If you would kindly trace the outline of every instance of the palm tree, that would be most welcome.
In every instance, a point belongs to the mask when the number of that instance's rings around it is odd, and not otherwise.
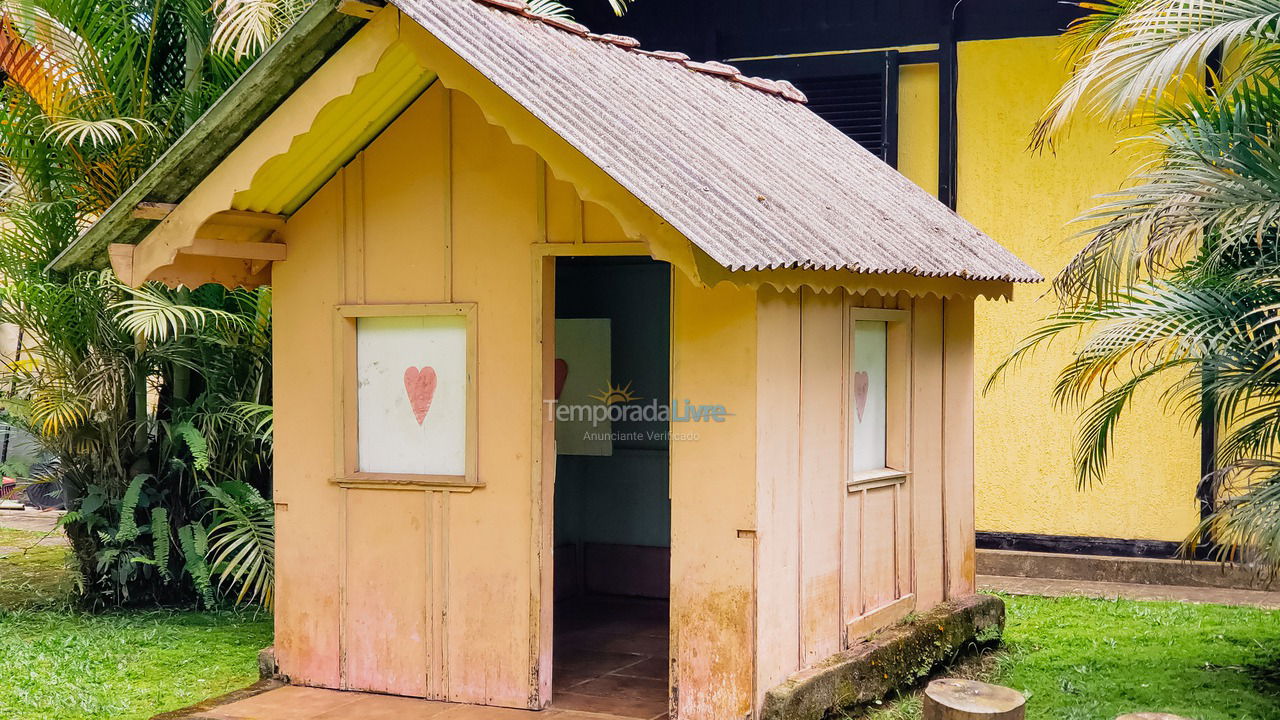
[[[1280,569],[1280,351],[1280,73],[1280,0],[1104,0],[1079,4],[1091,12],[1070,27],[1064,38],[1071,74],[1033,132],[1033,147],[1048,148],[1066,136],[1073,118],[1083,115],[1114,125],[1155,150],[1121,190],[1107,195],[1082,221],[1084,246],[1054,280],[1061,309],[1046,319],[997,370],[992,379],[1065,333],[1079,339],[1074,358],[1061,372],[1053,395],[1060,404],[1080,410],[1080,427],[1074,464],[1081,485],[1103,480],[1117,424],[1140,387],[1161,387],[1165,402],[1194,421],[1225,432],[1216,452],[1217,471],[1204,479],[1218,500],[1217,508],[1183,544],[1188,553],[1209,537],[1220,559],[1249,559],[1270,570]]]
[[[220,503],[200,486],[245,480],[267,490],[271,454],[252,417],[270,404],[270,292],[207,288],[171,290],[156,285],[130,291],[102,272],[45,275],[44,266],[99,215],[220,95],[301,6],[271,4],[272,20],[245,17],[244,5],[203,6],[170,0],[7,0],[0,4],[0,95],[0,170],[6,191],[0,198],[0,320],[22,327],[26,341],[23,358],[0,371],[8,422],[28,431],[55,463],[71,509],[65,520],[91,604],[177,599],[209,587],[208,576],[227,569],[205,563],[203,520]]]

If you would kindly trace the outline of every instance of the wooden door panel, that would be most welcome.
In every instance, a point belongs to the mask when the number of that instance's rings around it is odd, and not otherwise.
[[[426,697],[430,631],[428,616],[426,509],[425,494],[416,492],[346,489],[346,575],[342,630],[345,688],[419,697]]]
[[[865,491],[861,559],[863,571],[861,614],[866,614],[896,599],[896,576],[895,539],[896,512],[894,506],[894,485]]]
[[[845,624],[845,647],[876,630],[899,620],[914,609],[911,550],[909,481],[900,480],[852,487],[846,498],[844,526],[845,550],[842,596]]]

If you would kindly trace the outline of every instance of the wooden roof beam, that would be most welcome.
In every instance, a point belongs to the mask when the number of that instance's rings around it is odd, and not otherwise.
[[[284,261],[287,256],[287,245],[277,242],[250,242],[197,236],[191,245],[177,250],[182,254],[263,262]]]

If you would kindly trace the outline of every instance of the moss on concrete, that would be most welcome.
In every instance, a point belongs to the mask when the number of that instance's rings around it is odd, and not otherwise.
[[[893,690],[928,674],[935,667],[969,642],[990,643],[998,640],[1004,624],[1004,604],[1000,598],[986,595],[972,595],[939,605],[926,613],[911,617],[864,640],[848,650],[797,674],[767,693],[761,714],[761,720],[821,720],[837,709],[868,703],[883,697]]]

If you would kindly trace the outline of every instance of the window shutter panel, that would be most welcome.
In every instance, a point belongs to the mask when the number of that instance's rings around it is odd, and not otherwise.
[[[883,53],[883,69],[877,72],[794,78],[793,82],[807,95],[809,108],[871,152],[895,167],[897,162],[898,68],[896,52]]]

